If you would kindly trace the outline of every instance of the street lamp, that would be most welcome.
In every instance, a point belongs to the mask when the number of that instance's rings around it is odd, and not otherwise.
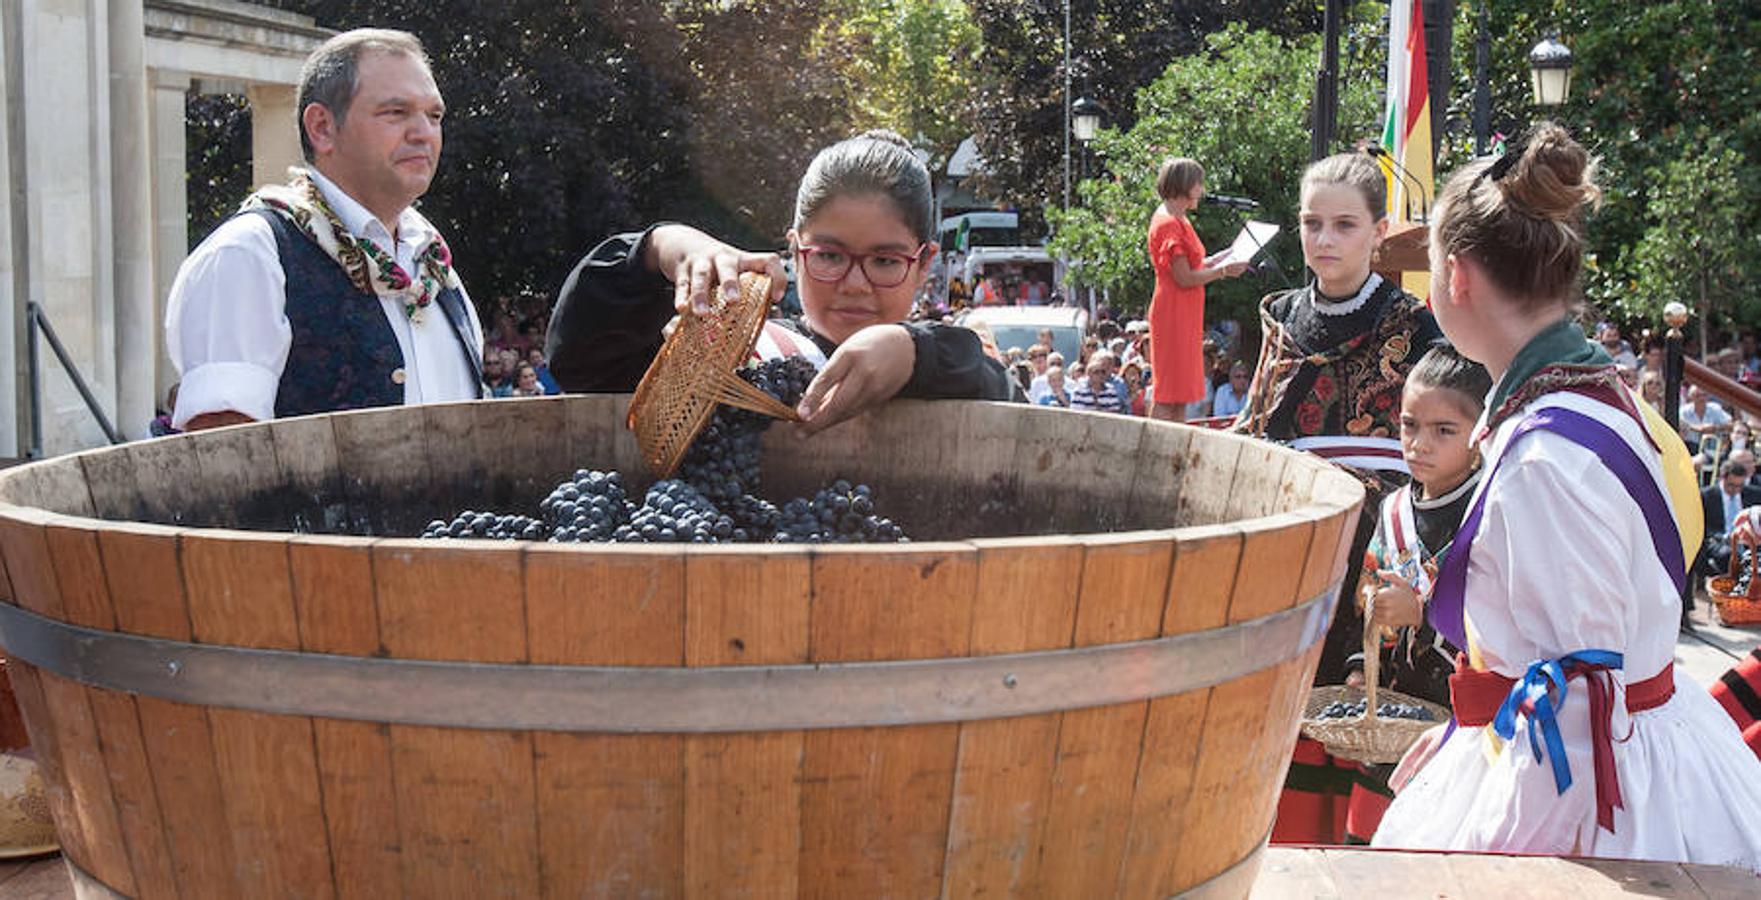
[[[1668,329],[1666,333],[1665,382],[1662,413],[1666,422],[1672,429],[1679,428],[1680,387],[1683,375],[1683,337],[1681,329],[1689,319],[1690,311],[1683,303],[1672,301],[1665,305],[1663,312],[1664,321]]]
[[[1072,132],[1076,140],[1086,145],[1093,140],[1100,125],[1103,109],[1100,104],[1086,97],[1081,97],[1072,104]]]
[[[1088,151],[1090,142],[1094,139],[1099,128],[1104,109],[1098,102],[1084,96],[1071,103],[1067,112],[1070,123],[1069,135],[1074,137],[1082,146],[1082,175],[1085,180],[1088,175]],[[1095,320],[1095,298],[1092,285],[1088,289],[1088,305],[1091,322]],[[1065,267],[1068,269],[1081,267],[1079,262],[1071,262]]]
[[[1555,107],[1564,103],[1569,97],[1573,56],[1571,51],[1553,35],[1549,35],[1534,47],[1529,54],[1534,102],[1538,106]]]

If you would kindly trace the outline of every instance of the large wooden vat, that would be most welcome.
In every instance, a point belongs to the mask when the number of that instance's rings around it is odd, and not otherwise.
[[[1234,436],[1129,418],[983,403],[899,403],[802,444],[781,427],[768,436],[766,493],[780,497],[843,473],[873,484],[881,508],[924,542],[885,546],[571,546],[297,534],[347,526],[386,535],[462,507],[516,509],[577,466],[638,470],[619,397],[572,397],[371,411],[275,422],[105,449],[13,469],[0,476],[0,540],[9,605],[0,606],[0,630],[70,863],[88,888],[139,897],[748,896],[1147,896],[1245,893],[1269,827],[1363,492],[1354,480],[1308,457]]]

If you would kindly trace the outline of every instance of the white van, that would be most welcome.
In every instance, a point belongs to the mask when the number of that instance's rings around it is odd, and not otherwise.
[[[1030,281],[1045,285],[1045,293],[1036,301],[1029,299],[1031,305],[1053,304],[1062,291],[1065,276],[1064,261],[1052,257],[1044,247],[1018,246],[1014,247],[974,247],[962,260],[962,277],[977,302],[977,287],[981,279],[991,278],[995,284],[1011,293],[1002,299],[1003,304],[1012,304],[1021,299],[1017,286]]]
[[[1004,211],[974,211],[941,219],[939,241],[944,252],[955,250],[962,226],[967,230],[965,245],[967,249],[979,246],[1013,246],[1022,244],[1017,213]]]
[[[996,306],[971,309],[958,318],[958,323],[986,335],[1000,351],[1019,346],[1023,351],[1037,342],[1038,331],[1049,328],[1053,335],[1053,349],[1063,355],[1067,362],[1072,363],[1080,358],[1081,342],[1087,331],[1088,312],[1079,307],[1024,306]]]

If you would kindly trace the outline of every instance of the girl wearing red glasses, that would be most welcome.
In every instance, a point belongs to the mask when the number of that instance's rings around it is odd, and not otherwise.
[[[789,241],[803,313],[772,323],[760,344],[812,358],[821,370],[800,404],[806,431],[818,431],[895,396],[925,398],[1020,399],[1001,363],[986,354],[976,333],[961,327],[906,321],[936,253],[929,173],[900,136],[873,130],[823,149],[808,167],[799,188]],[[565,391],[631,391],[662,343],[661,330],[672,316],[706,312],[716,291],[734,296],[739,272],[769,273],[775,300],[786,284],[778,255],[742,251],[688,226],[661,223],[644,232],[615,235],[587,254],[562,286],[545,346],[551,372]]]

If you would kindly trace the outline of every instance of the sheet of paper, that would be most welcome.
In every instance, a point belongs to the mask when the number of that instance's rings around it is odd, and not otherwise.
[[[1249,262],[1281,231],[1277,224],[1259,221],[1249,221],[1244,226],[1225,255],[1214,264],[1221,267],[1236,262]]]

